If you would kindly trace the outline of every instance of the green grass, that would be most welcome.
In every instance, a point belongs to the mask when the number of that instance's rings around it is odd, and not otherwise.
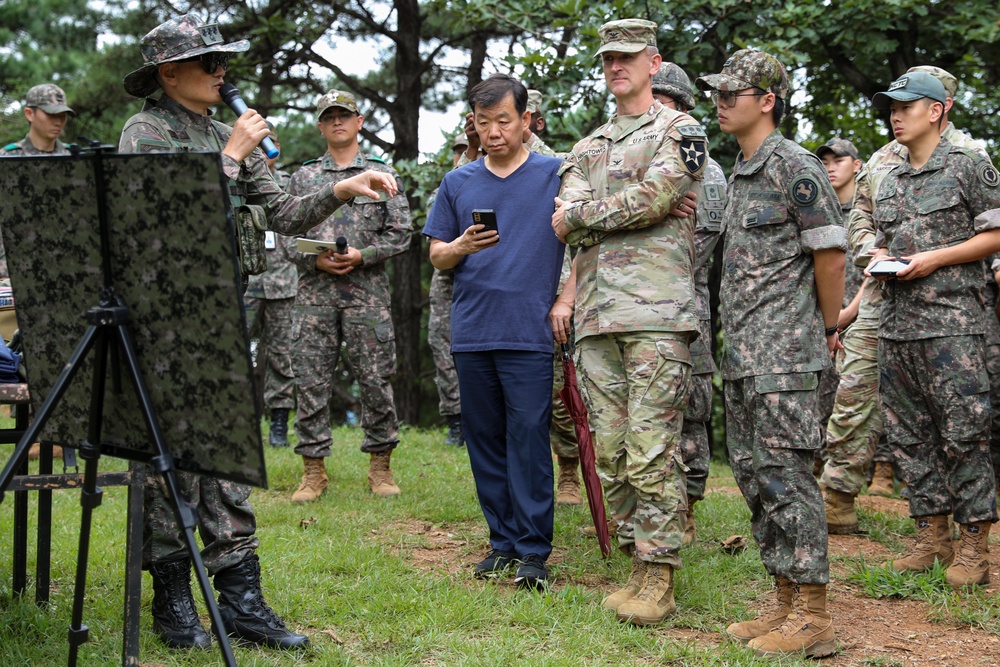
[[[683,552],[684,564],[676,579],[677,614],[658,628],[638,628],[622,624],[598,606],[604,594],[627,576],[629,562],[618,552],[605,564],[594,539],[581,533],[590,520],[586,507],[557,507],[551,574],[554,585],[544,595],[518,591],[509,579],[499,583],[474,581],[470,569],[488,550],[486,528],[475,496],[466,450],[444,446],[444,430],[404,430],[392,466],[404,495],[394,499],[374,499],[364,483],[368,457],[360,452],[361,431],[345,427],[334,431],[334,456],[326,460],[331,486],[319,502],[299,506],[288,501],[302,474],[301,459],[290,449],[266,449],[270,490],[255,490],[251,498],[257,511],[265,596],[291,627],[312,636],[312,648],[299,655],[237,646],[239,665],[438,665],[478,667],[485,665],[591,666],[610,665],[804,666],[817,663],[796,657],[767,661],[721,637],[726,624],[754,616],[760,602],[772,594],[749,530],[747,507],[737,491],[711,494],[697,506],[698,543]],[[10,595],[11,550],[0,549],[0,665],[46,665],[66,663],[66,630],[70,622],[80,511],[77,491],[56,492],[52,604],[43,610]],[[95,512],[84,622],[91,628],[90,641],[81,648],[81,665],[120,665],[124,552],[125,489],[106,488],[102,505]],[[146,665],[216,665],[219,652],[170,652],[151,635],[149,577],[144,574],[141,662]],[[976,604],[953,603],[946,616],[997,632],[995,604],[978,598]],[[717,543],[735,533],[745,535],[751,546],[734,556],[722,552]],[[712,463],[712,486],[735,487],[727,467]],[[11,535],[12,501],[0,504],[0,534]],[[104,458],[101,470],[122,469],[123,461]],[[943,595],[929,600],[934,614],[943,608]],[[888,532],[888,518],[868,517]]]

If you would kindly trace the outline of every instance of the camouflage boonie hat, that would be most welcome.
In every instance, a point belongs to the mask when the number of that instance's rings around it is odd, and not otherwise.
[[[928,98],[941,103],[943,106],[946,102],[947,93],[943,84],[934,76],[926,72],[916,72],[905,74],[889,85],[887,91],[877,93],[871,98],[875,109],[886,109],[890,108],[892,100],[907,102],[913,101],[923,98]]]
[[[533,114],[542,112],[542,103],[543,99],[542,94],[540,91],[532,89],[528,89],[528,94],[526,110]]]
[[[822,158],[825,153],[832,153],[838,157],[850,157],[856,160],[860,159],[858,150],[851,141],[838,137],[834,137],[818,148],[815,153],[818,157]]]
[[[52,114],[67,113],[74,116],[76,115],[75,111],[67,105],[66,95],[61,88],[53,84],[41,84],[33,87],[27,91],[24,103],[26,107],[34,108],[38,108],[48,114]]]
[[[740,49],[725,62],[721,73],[699,77],[696,81],[697,87],[703,91],[719,90],[724,91],[736,91],[753,87],[775,94],[778,98],[786,99],[790,90],[789,80],[784,67],[776,58],[765,52],[752,49]]]
[[[337,90],[331,90],[318,98],[317,103],[317,119],[320,119],[325,111],[333,107],[343,108],[355,114],[359,113],[357,106],[355,97],[349,92]]]
[[[642,51],[648,46],[656,47],[656,34],[657,24],[651,21],[639,19],[624,19],[605,23],[598,30],[601,41],[601,45],[594,57],[598,57],[605,52],[611,51],[629,53],[636,53]]]
[[[455,151],[461,150],[463,151],[469,147],[469,141],[467,135],[463,132],[459,132],[461,133],[456,134],[453,140],[452,146],[452,150]]]
[[[652,80],[652,93],[665,95],[677,101],[688,109],[693,109],[696,104],[690,79],[683,69],[674,63],[664,62]]]
[[[935,66],[916,66],[907,70],[906,74],[917,72],[922,72],[930,74],[939,80],[944,87],[948,97],[954,98],[957,92],[958,85],[958,81],[955,76],[943,69]]]
[[[242,40],[228,44],[224,42],[217,23],[207,24],[197,16],[188,14],[177,18],[168,20],[147,33],[140,41],[140,48],[144,63],[140,68],[128,74],[122,82],[127,93],[136,97],[145,97],[156,91],[158,87],[155,77],[158,66],[165,63],[178,61],[212,52],[223,52],[232,53],[243,52],[249,49],[249,41]]]

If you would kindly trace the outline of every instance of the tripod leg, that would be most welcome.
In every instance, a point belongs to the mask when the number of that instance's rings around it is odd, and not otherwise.
[[[69,634],[70,651],[68,664],[72,667],[76,665],[79,646],[88,640],[89,630],[87,626],[82,624],[83,607],[85,595],[86,577],[93,509],[100,505],[102,500],[103,490],[96,485],[98,461],[100,454],[99,446],[84,440],[80,447],[80,456],[85,460],[84,482],[81,498],[82,513],[72,619]]]
[[[229,667],[235,667],[236,663],[208,577],[194,535],[194,529],[196,522],[194,514],[186,505],[179,491],[174,464],[155,416],[148,390],[140,373],[138,358],[127,327],[119,324],[117,330],[120,346],[125,355],[125,365],[131,376],[149,432],[159,454],[151,460],[152,468],[162,475],[179,523],[183,529],[184,539],[218,639],[225,663]]]

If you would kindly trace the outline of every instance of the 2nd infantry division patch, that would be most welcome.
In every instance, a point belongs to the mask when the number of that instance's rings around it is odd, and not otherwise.
[[[978,168],[978,174],[981,181],[989,187],[997,187],[1000,183],[1000,173],[998,173],[997,169],[987,162],[983,161]]]
[[[820,187],[817,181],[810,175],[803,175],[794,180],[791,187],[790,193],[795,203],[799,206],[805,207],[814,203],[819,195]]]
[[[682,160],[689,173],[695,174],[701,170],[705,163],[706,159],[706,155],[705,144],[703,140],[684,137],[680,143],[680,149]]]

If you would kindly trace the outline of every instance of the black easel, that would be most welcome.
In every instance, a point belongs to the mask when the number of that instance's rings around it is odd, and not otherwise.
[[[93,142],[85,148],[71,147],[75,156],[82,154],[92,157],[96,177],[101,244],[103,286],[100,291],[98,304],[86,312],[87,329],[33,421],[21,439],[0,476],[0,501],[28,451],[90,353],[95,352],[87,438],[80,441],[79,452],[85,463],[84,483],[81,495],[82,514],[71,626],[69,630],[69,666],[76,667],[79,646],[88,640],[89,630],[82,622],[93,508],[101,505],[103,490],[96,485],[98,463],[100,458],[105,389],[109,357],[115,394],[121,393],[121,374],[123,367],[131,379],[149,435],[157,453],[149,463],[162,476],[180,525],[183,529],[185,541],[227,666],[235,667],[235,659],[194,537],[195,515],[180,495],[173,458],[169,452],[157,421],[128,326],[130,319],[129,310],[113,287],[110,244],[102,154],[115,151],[114,147]]]

